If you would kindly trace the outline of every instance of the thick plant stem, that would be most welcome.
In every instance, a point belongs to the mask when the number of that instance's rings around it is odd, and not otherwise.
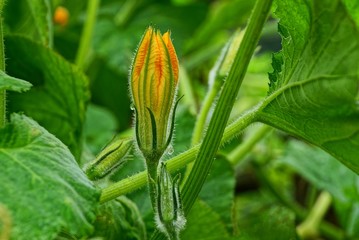
[[[0,71],[5,72],[5,62],[4,43],[3,35],[2,16],[2,8],[5,2],[0,0]],[[0,128],[4,126],[6,122],[6,90],[1,90],[0,88]]]
[[[146,159],[147,173],[147,178],[149,190],[149,193],[153,210],[156,211],[156,206],[157,192],[156,188],[157,184],[157,169],[159,160],[155,161],[154,161],[151,159]]]
[[[147,179],[147,171],[144,171],[127,178],[126,178],[103,189],[101,194],[100,201],[102,203],[112,200],[119,196],[124,195],[133,191],[146,185]],[[221,145],[231,140],[245,129],[249,125],[255,121],[256,112],[258,108],[256,107],[251,111],[247,112],[236,120],[233,123],[226,127],[221,143]],[[189,163],[193,161],[199,150],[199,145],[196,145],[188,150],[174,157],[166,162],[166,166],[168,171],[172,173],[184,167]]]
[[[200,112],[197,118],[194,129],[192,137],[191,144],[193,146],[200,143],[202,136],[204,132],[208,115],[218,93],[220,89],[222,81],[214,81],[213,85],[210,88],[204,100],[204,102]],[[193,162],[191,162],[187,167],[186,171],[183,179],[186,180],[188,177],[193,167]]]
[[[82,34],[81,36],[80,43],[77,53],[75,63],[78,66],[83,69],[85,65],[86,59],[91,49],[91,43],[93,31],[95,25],[98,6],[100,5],[100,0],[90,0],[92,1],[88,1],[87,11],[86,15],[86,19]]]
[[[201,146],[192,170],[183,188],[183,202],[185,214],[189,212],[195,201],[204,183],[213,163],[215,155],[220,145],[220,140],[222,137],[234,103],[252,55],[256,47],[261,31],[266,20],[271,6],[272,0],[258,0],[253,11],[246,31],[227,78],[223,87],[222,91],[215,109],[207,131]]]

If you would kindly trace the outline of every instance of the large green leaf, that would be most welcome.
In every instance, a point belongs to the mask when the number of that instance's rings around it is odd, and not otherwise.
[[[81,142],[83,124],[85,116],[86,105],[89,98],[88,81],[86,77],[76,68],[50,49],[25,38],[15,36],[5,38],[6,47],[7,65],[7,72],[12,76],[29,81],[33,86],[30,91],[21,94],[15,93],[9,94],[9,112],[22,111],[37,121],[43,126],[67,145],[77,159],[81,151]]]
[[[321,1],[297,0],[283,0],[277,2],[276,15],[280,18],[279,29],[282,36],[282,51],[274,55],[273,60],[274,71],[270,76],[270,86],[269,95],[260,106],[259,113],[259,120],[269,124],[306,140],[319,146],[334,156],[359,174],[359,165],[358,161],[359,151],[359,110],[357,101],[359,86],[358,68],[359,56],[359,34],[358,29],[343,5],[340,1],[325,0]]]
[[[265,194],[256,192],[240,194],[236,202],[238,225],[238,235],[237,239],[244,240],[260,239],[273,240],[296,240],[295,221],[295,217],[293,212],[284,207],[279,205],[271,199]]]
[[[303,143],[296,141],[290,142],[285,154],[279,161],[282,162],[290,166],[314,185],[318,188],[328,191],[333,197],[340,222],[347,232],[348,236],[359,238],[359,191],[356,184],[359,182],[359,176],[355,173],[337,161],[330,155],[319,149],[311,147]]]
[[[347,7],[347,11],[351,14],[353,19],[356,23],[359,28],[359,1],[353,0],[343,0],[343,2],[346,6]]]
[[[23,115],[12,114],[10,123],[0,130],[0,162],[1,168],[0,183],[0,204],[5,206],[9,210],[12,224],[11,231],[11,239],[53,239],[62,229],[74,235],[88,235],[92,230],[91,224],[95,217],[94,212],[99,195],[97,191],[81,170],[66,146],[46,130],[38,125],[35,121]]]
[[[52,46],[52,18],[49,0],[18,0],[16,1],[7,1],[4,8],[5,22],[11,33],[21,34],[30,37],[34,40],[47,46]]]
[[[199,198],[207,204],[218,214],[229,229],[233,228],[232,221],[233,215],[232,211],[234,203],[235,179],[233,166],[227,161],[227,159],[223,156],[218,155],[216,160],[213,164],[211,171],[204,184],[200,193]]]

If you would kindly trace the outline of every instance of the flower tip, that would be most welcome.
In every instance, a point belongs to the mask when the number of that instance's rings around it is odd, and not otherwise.
[[[167,47],[168,45],[171,40],[170,38],[170,34],[171,34],[169,30],[161,36],[163,37],[162,38],[164,42],[166,45]]]

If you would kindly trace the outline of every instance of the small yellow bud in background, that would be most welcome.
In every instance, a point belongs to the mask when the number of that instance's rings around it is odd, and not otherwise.
[[[150,26],[144,34],[137,50],[132,66],[130,74],[130,85],[133,103],[136,111],[136,136],[138,145],[145,157],[156,158],[160,158],[168,146],[171,140],[173,128],[173,119],[174,113],[172,112],[175,98],[178,80],[179,66],[177,57],[168,31],[163,36],[159,31]]]
[[[58,6],[55,10],[53,18],[54,23],[59,25],[63,27],[64,27],[68,24],[69,18],[69,13],[67,9],[61,6]]]

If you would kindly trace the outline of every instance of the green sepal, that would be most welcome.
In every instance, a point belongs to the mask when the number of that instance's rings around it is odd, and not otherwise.
[[[166,143],[165,148],[167,148],[171,142],[173,134],[175,123],[174,125],[175,119],[175,115],[178,104],[180,101],[184,96],[183,94],[176,102],[173,109],[171,123],[170,133]]]
[[[157,127],[155,117],[153,113],[150,108],[146,107],[149,112],[151,121],[152,137],[152,148],[153,152],[157,152]]]
[[[179,183],[181,178],[181,174],[179,173],[174,177],[172,181],[173,187],[172,192],[174,200],[174,204],[175,214],[174,218],[177,219],[181,216],[178,215],[183,211],[181,197],[180,198]]]
[[[139,136],[139,119],[138,119],[139,117],[138,112],[136,107],[134,106],[135,113],[136,117],[135,124],[135,132],[137,144],[140,150],[142,147],[141,142]]]

